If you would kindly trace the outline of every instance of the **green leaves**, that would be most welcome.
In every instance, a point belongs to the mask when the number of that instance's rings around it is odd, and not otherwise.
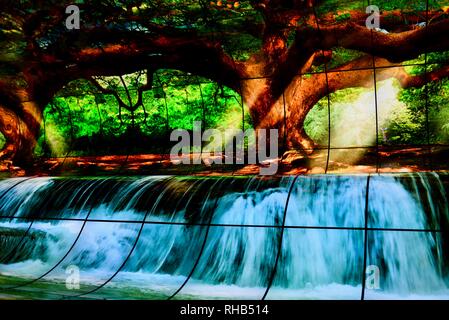
[[[139,132],[140,141],[133,141],[133,145],[138,145],[150,140],[154,142],[142,146],[138,152],[154,152],[169,145],[168,134],[174,129],[183,129],[192,130],[193,121],[203,121],[203,129],[220,127],[227,128],[241,128],[243,119],[240,96],[230,89],[204,79],[174,70],[159,70],[153,78],[153,89],[143,93],[143,106],[132,112],[121,110],[114,96],[100,93],[87,81],[72,81],[46,108],[44,113],[45,123],[36,154],[49,153],[54,156],[63,156],[70,151],[72,155],[93,155],[107,153],[107,149],[125,140],[130,131]],[[102,85],[118,91],[121,98],[127,101],[124,89],[113,76],[103,80]],[[124,78],[134,102],[137,87],[135,75],[126,75]],[[247,109],[245,111],[245,129],[251,127]]]

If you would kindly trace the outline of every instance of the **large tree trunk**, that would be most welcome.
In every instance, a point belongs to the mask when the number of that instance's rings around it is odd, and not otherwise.
[[[273,100],[271,94],[269,80],[265,79],[252,80],[244,87],[244,95],[245,101],[249,107],[254,127],[258,129],[277,129],[279,133],[279,149],[285,151],[292,149],[299,149],[308,154],[312,154],[316,145],[314,142],[307,134],[304,129],[304,123],[308,113],[323,95],[323,91],[326,85],[313,83],[312,81],[308,81],[298,75],[292,81],[281,96]]]
[[[39,133],[42,120],[42,113],[35,103],[27,102],[20,104],[21,110],[15,111],[0,103],[0,131],[3,135],[5,139],[5,144],[0,152],[0,161],[12,161],[14,164],[25,168],[31,166],[33,162],[33,155]]]

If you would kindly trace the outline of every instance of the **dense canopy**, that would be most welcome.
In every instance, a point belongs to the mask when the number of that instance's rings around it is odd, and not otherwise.
[[[115,154],[132,145],[136,152],[167,152],[169,131],[178,128],[192,129],[193,120],[203,120],[204,127],[275,128],[280,130],[280,149],[296,149],[307,155],[330,143],[342,147],[378,143],[401,144],[446,144],[449,138],[449,81],[449,0],[417,1],[256,0],[228,1],[159,0],[148,1],[76,1],[81,13],[80,29],[68,29],[66,7],[72,2],[60,1],[1,1],[0,29],[0,130],[4,143],[0,158],[24,167],[29,166],[37,155],[58,156],[74,150],[81,154]],[[344,133],[361,121],[348,122],[350,116],[368,109],[376,111],[374,121],[367,115],[365,127],[347,137]],[[367,7],[373,4],[380,8],[380,28],[367,29]],[[381,100],[393,90],[394,100]]]

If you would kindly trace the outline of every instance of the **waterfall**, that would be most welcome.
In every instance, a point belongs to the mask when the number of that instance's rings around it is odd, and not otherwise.
[[[272,178],[252,177],[179,177],[163,176],[139,178],[118,177],[100,178],[21,178],[0,180],[0,296],[40,297],[57,299],[81,295],[87,298],[108,298],[165,299],[176,293],[176,298],[226,298],[261,299],[270,284],[267,299],[360,299],[363,288],[367,299],[449,298],[447,269],[449,216],[446,192],[448,179],[446,175],[422,173],[405,175],[347,176],[333,175]],[[65,285],[73,267],[79,271],[80,288],[75,290]],[[375,273],[365,273],[364,266]]]

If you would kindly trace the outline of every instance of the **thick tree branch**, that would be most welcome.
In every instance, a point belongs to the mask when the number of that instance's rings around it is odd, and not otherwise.
[[[445,19],[428,26],[429,27],[398,33],[387,33],[378,32],[352,22],[334,26],[326,26],[319,29],[315,28],[299,30],[297,34],[297,40],[307,48],[326,49],[331,49],[334,47],[341,47],[360,51],[372,54],[376,56],[385,58],[393,62],[400,62],[415,58],[425,52],[437,52],[449,50],[449,19]]]
[[[264,97],[264,103],[270,105],[274,103],[299,72],[306,66],[312,55],[320,49],[331,50],[335,47],[341,47],[369,53],[379,57],[385,58],[393,62],[400,62],[415,58],[425,52],[432,52],[449,50],[449,19],[445,19],[428,26],[429,27],[404,32],[387,34],[369,29],[352,22],[339,25],[309,28],[300,28],[297,33],[296,39],[284,56],[279,59],[270,80],[271,94]],[[268,105],[265,112],[268,112]],[[326,83],[325,79],[322,83]]]
[[[449,77],[449,66],[445,66],[441,68],[427,73],[428,74],[424,74],[413,76],[407,74],[403,68],[403,73],[402,77],[397,77],[400,82],[402,87],[405,88],[417,87],[421,87],[430,82],[438,81]]]
[[[405,11],[401,10],[385,11],[379,16],[381,28],[391,31],[396,31],[398,32],[416,29],[418,24],[424,22],[428,19],[430,24],[444,19],[448,17],[448,15],[442,11],[438,10],[439,11],[430,10],[427,12]],[[369,15],[364,12],[366,11],[354,10],[342,11],[341,14],[349,14],[348,19],[353,23],[355,23],[361,26],[365,26],[366,20]],[[339,14],[330,13],[322,16],[318,17],[319,22],[322,27],[327,26],[341,24],[338,20]],[[309,25],[314,25],[313,22]]]
[[[315,85],[315,94],[310,96],[310,100],[308,103],[308,108],[312,108],[318,101],[329,93],[333,93],[339,90],[350,88],[360,87],[373,88],[374,84],[374,76],[373,61],[375,64],[376,80],[381,81],[393,78],[398,80],[402,88],[421,87],[427,83],[440,80],[449,77],[449,65],[445,65],[438,69],[433,71],[418,75],[411,75],[407,73],[404,67],[396,65],[385,59],[379,58],[374,59],[370,56],[365,56],[348,63],[341,67],[330,70],[327,75],[329,86],[326,85],[326,79],[324,74],[317,74],[308,79],[304,79],[305,83]]]
[[[237,91],[240,79],[245,76],[243,65],[235,61],[223,51],[219,43],[188,34],[176,36],[165,35],[143,34],[136,32],[125,32],[117,34],[112,31],[103,31],[100,35],[96,33],[92,34],[91,43],[99,36],[103,39],[109,39],[108,44],[104,44],[100,47],[82,45],[78,48],[71,48],[66,51],[50,58],[56,62],[60,57],[64,59],[64,76],[70,79],[87,78],[94,76],[120,75],[144,69],[176,69],[202,76],[223,84]]]

